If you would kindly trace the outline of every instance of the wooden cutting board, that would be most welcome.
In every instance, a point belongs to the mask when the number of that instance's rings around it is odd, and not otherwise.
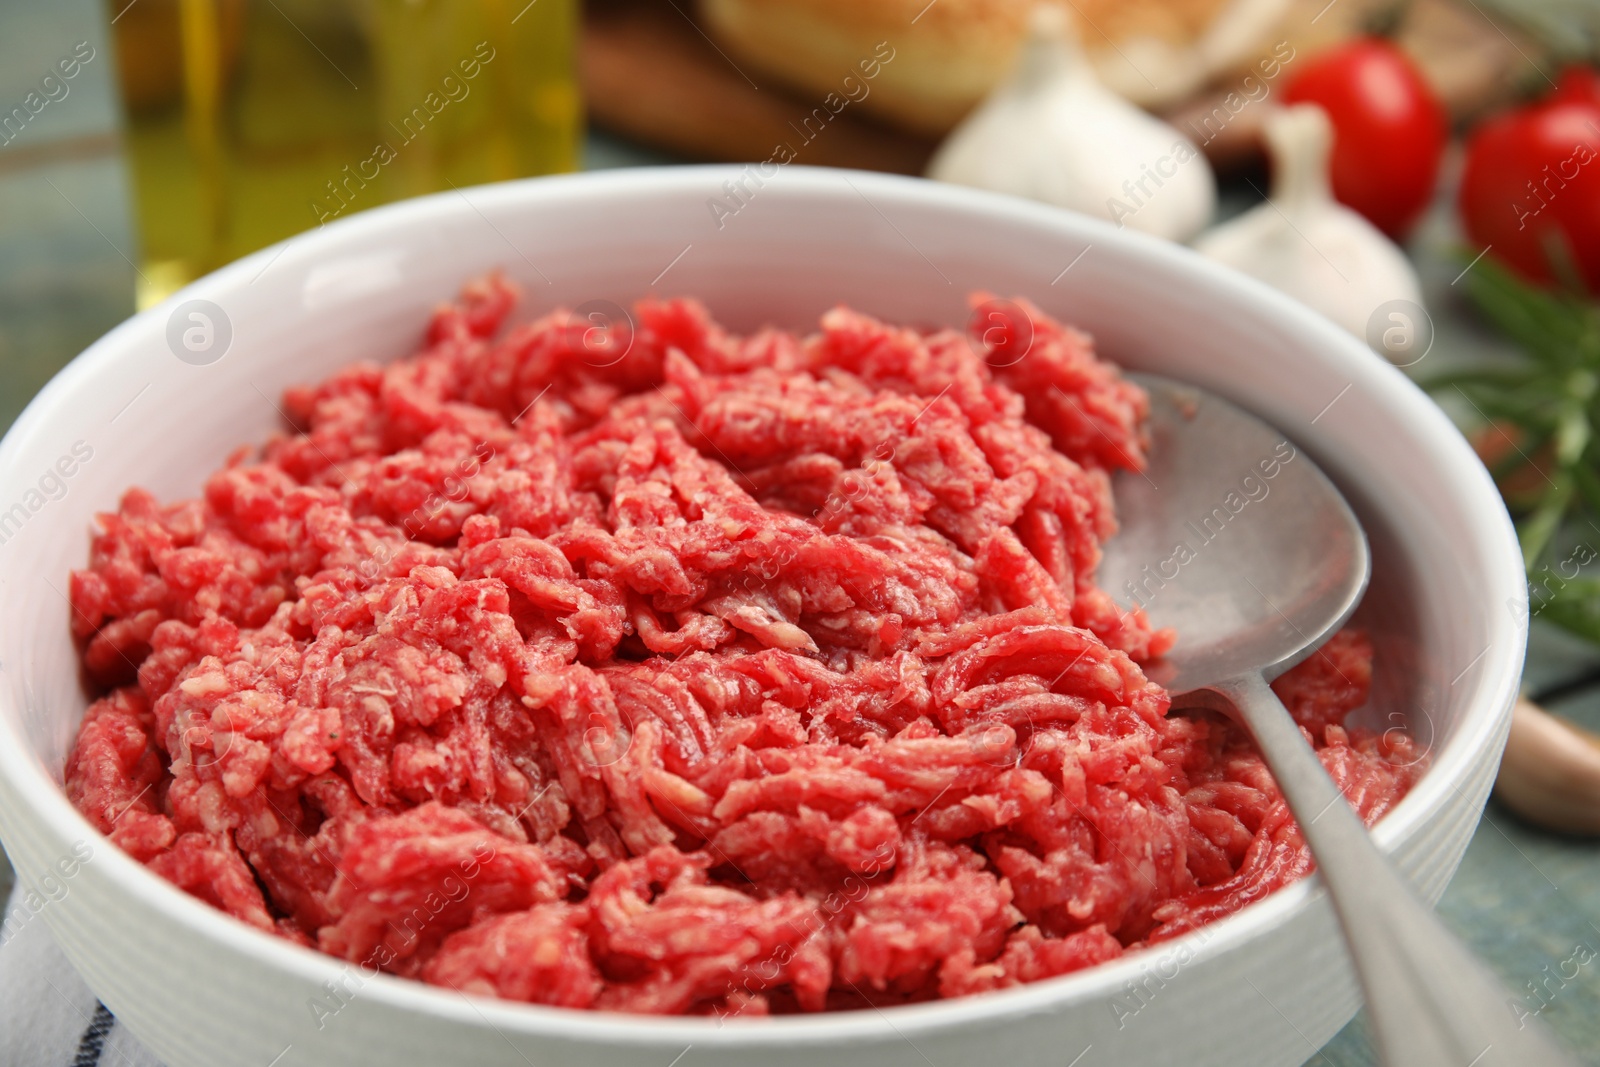
[[[762,161],[785,156],[778,148],[789,148],[795,162],[904,173],[921,173],[935,145],[842,110],[819,129],[815,118],[805,126],[816,105],[789,96],[779,82],[728,56],[689,18],[687,0],[669,0],[665,3],[588,5],[580,50],[581,83],[590,117],[595,123],[626,138],[696,161]]]
[[[791,152],[794,162],[920,174],[937,143],[846,111],[831,117],[822,130],[801,125],[817,103],[790,94],[782,83],[725,51],[694,22],[690,0],[591,2],[586,6],[579,75],[593,122],[628,139],[695,161],[761,161]],[[1457,122],[1463,122],[1543,81],[1537,66],[1550,69],[1535,42],[1511,28],[1497,25],[1471,0],[1416,0],[1407,6],[1394,38],[1417,62]],[[1282,31],[1303,57],[1354,36],[1393,8],[1393,0],[1295,0]],[[1218,170],[1235,170],[1259,159],[1259,123],[1266,109],[1251,107],[1203,146]],[[1168,111],[1167,117],[1182,129],[1224,105],[1234,80],[1224,75],[1206,91]]]

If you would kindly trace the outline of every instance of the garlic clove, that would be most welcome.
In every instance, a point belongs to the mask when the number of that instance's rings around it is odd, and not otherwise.
[[[1274,110],[1266,119],[1264,130],[1275,175],[1270,199],[1199,237],[1194,249],[1271,285],[1315,309],[1364,340],[1370,323],[1381,306],[1400,299],[1421,307],[1421,290],[1417,275],[1403,252],[1371,223],[1333,198],[1327,172],[1333,131],[1324,110],[1312,103]]]
[[[1030,31],[1012,76],[949,136],[935,155],[926,174],[931,178],[1017,195],[1098,216],[1124,226],[1176,240],[1188,239],[1208,222],[1215,208],[1215,182],[1208,162],[1188,137],[1103,88],[1078,44],[1064,10],[1054,5],[1039,5],[1030,15]]]
[[[1519,699],[1513,713],[1512,724],[1495,787],[1496,796],[1506,807],[1533,824],[1564,833],[1589,836],[1600,835],[1600,738],[1557,718],[1526,699]]]

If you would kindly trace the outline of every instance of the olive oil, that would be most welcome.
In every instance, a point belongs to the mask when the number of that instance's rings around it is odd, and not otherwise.
[[[138,0],[110,0],[140,241],[139,306],[148,306],[199,275],[283,238],[394,199],[483,182],[575,169],[582,116],[573,71],[575,0]]]

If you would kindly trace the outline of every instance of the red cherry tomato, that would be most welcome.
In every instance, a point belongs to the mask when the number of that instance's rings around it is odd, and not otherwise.
[[[1468,142],[1459,205],[1467,236],[1529,281],[1545,285],[1557,280],[1556,264],[1563,261],[1574,268],[1592,293],[1600,293],[1600,80],[1593,71],[1578,69],[1563,74],[1557,89],[1542,100],[1488,119],[1475,130]]]
[[[1565,70],[1558,79],[1556,87],[1549,95],[1549,99],[1572,103],[1586,103],[1592,106],[1600,107],[1600,73],[1588,67],[1572,67]]]
[[[1405,53],[1381,38],[1362,38],[1321,53],[1295,74],[1284,92],[1287,103],[1316,103],[1329,114],[1335,137],[1330,168],[1332,189],[1338,200],[1362,214],[1392,237],[1403,237],[1430,203],[1449,129],[1445,112],[1426,82]]]

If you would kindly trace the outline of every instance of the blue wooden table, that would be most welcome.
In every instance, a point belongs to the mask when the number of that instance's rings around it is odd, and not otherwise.
[[[128,182],[118,153],[109,53],[104,40],[102,9],[92,0],[59,0],[51,5],[0,2],[0,113],[24,98],[46,60],[87,38],[104,61],[87,64],[68,97],[41,113],[22,134],[0,149],[0,429],[5,428],[51,375],[87,344],[133,312],[135,238],[127,212]],[[1590,1060],[1600,1060],[1600,846],[1557,838],[1529,827],[1491,801],[1459,872],[1439,905],[1445,920],[1522,996],[1526,1011],[1536,1012]],[[1435,319],[1437,359],[1473,357],[1499,345],[1472,317],[1451,281],[1461,268],[1452,257],[1454,235],[1442,208],[1412,244]],[[1536,624],[1526,685],[1533,692],[1581,679],[1600,666],[1600,655]],[[1306,1062],[1334,1067],[1364,1067],[1375,1062],[1361,1016]],[[596,168],[663,161],[635,147],[597,135],[590,137],[587,165]],[[1600,731],[1599,683],[1551,701],[1551,709]],[[0,900],[9,890],[11,871],[0,855]]]

